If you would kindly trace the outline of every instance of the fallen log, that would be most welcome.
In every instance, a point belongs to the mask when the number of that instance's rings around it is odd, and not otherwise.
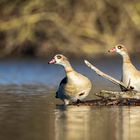
[[[115,99],[137,99],[135,100],[140,99],[140,93],[139,92],[131,91],[123,91],[125,92],[117,91],[111,91],[103,90],[98,93],[95,93],[95,95],[102,98]]]
[[[124,84],[124,83],[108,75],[101,71],[86,60],[85,59],[85,64],[96,73],[100,76],[108,80],[117,85],[121,86],[126,90],[124,91],[111,91],[103,90],[98,93],[95,93],[96,96],[100,98],[100,99],[89,100],[87,101],[83,101],[77,104],[73,103],[73,105],[84,105],[99,106],[97,105],[101,106],[104,105],[102,106],[119,105],[136,105],[140,106],[140,92],[139,92],[135,90],[132,89],[134,88],[129,85],[128,86]]]
[[[77,103],[72,103],[72,105],[77,106],[83,106],[81,105],[88,106],[140,106],[140,94],[139,92],[131,91],[127,91],[123,92],[119,91],[111,91],[103,90],[98,93],[96,93],[94,94],[100,98],[98,99],[93,99],[89,100],[81,101]]]
[[[125,100],[125,98],[121,99],[113,99],[103,98],[101,99],[97,99],[82,101],[78,103],[73,103],[70,105],[79,106],[140,106],[140,99],[130,99],[126,98]]]

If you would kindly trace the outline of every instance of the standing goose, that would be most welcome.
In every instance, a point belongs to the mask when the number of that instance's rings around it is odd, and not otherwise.
[[[116,46],[110,50],[108,51],[111,52],[116,52],[121,55],[123,59],[123,63],[122,76],[122,82],[127,86],[135,88],[133,89],[139,91],[140,91],[140,71],[138,71],[132,63],[129,56],[126,48],[124,48],[126,47],[122,45],[118,45]],[[123,88],[122,89],[123,91]]]
[[[75,71],[72,67],[70,63],[67,58],[64,55],[58,54],[54,56],[52,60],[47,63],[52,64],[58,64],[63,66],[65,70],[66,74],[66,77],[62,80],[60,84],[57,92],[56,93],[56,98],[60,98],[65,103],[63,104],[68,105],[70,101],[75,102],[83,100],[89,93],[91,89],[92,85],[90,80],[88,78],[81,74]]]

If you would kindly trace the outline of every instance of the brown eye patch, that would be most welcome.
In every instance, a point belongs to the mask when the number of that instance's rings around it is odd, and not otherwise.
[[[59,55],[58,54],[57,59],[61,59],[63,57]]]
[[[122,49],[122,45],[121,47],[120,45],[116,48],[121,49]]]

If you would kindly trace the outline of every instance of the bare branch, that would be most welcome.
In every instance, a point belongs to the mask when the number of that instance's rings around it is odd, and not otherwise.
[[[91,69],[94,71],[100,76],[108,80],[117,85],[121,86],[125,89],[128,90],[132,90],[131,87],[126,86],[124,83],[118,80],[117,80],[114,78],[104,73],[98,69],[89,62],[86,60],[84,60],[85,64]]]
[[[129,91],[125,92],[111,91],[103,90],[99,93],[96,93],[95,95],[102,98],[113,99],[113,100],[116,99],[136,99],[136,100],[140,99],[140,93],[136,93],[135,91]]]

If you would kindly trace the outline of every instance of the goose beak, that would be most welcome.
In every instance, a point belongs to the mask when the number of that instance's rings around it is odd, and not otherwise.
[[[110,53],[116,52],[116,48],[115,47],[110,50],[107,51]]]
[[[54,58],[47,63],[49,64],[55,64],[56,62],[56,60]]]

